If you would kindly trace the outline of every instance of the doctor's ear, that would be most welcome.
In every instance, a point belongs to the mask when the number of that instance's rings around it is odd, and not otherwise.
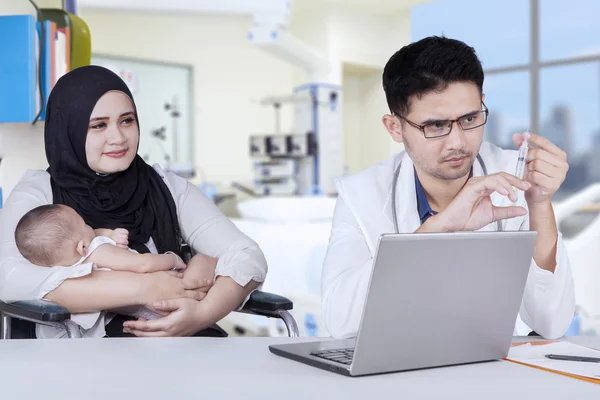
[[[387,114],[382,117],[382,121],[388,132],[394,141],[399,143],[403,143],[403,138],[402,125],[400,119],[393,115]]]

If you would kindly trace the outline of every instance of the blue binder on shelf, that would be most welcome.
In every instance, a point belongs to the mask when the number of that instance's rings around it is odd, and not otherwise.
[[[38,39],[36,26],[37,22],[35,17],[31,15],[9,15],[0,17],[0,123],[19,123],[32,122],[37,114],[40,102],[37,81],[37,69]]]
[[[52,25],[52,21],[48,20],[43,21],[44,31],[44,38],[41,68],[41,76],[42,88],[44,99],[44,105],[47,104],[48,98],[54,84],[53,67],[54,69],[54,53],[52,49],[55,44],[56,38],[56,32]],[[40,116],[41,121],[45,120],[46,110],[45,106]],[[37,29],[38,35],[41,39],[40,29],[41,31],[41,24],[37,23]]]

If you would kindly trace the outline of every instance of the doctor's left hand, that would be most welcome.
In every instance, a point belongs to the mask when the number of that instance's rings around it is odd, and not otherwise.
[[[155,310],[162,314],[169,313],[165,317],[152,320],[146,320],[142,318],[137,320],[127,321],[123,324],[123,331],[141,337],[161,337],[190,336],[199,331],[209,326],[208,321],[204,321],[202,310],[201,301],[187,298],[176,299],[156,302],[152,305]]]
[[[534,146],[528,150],[526,162],[527,166],[524,179],[533,185],[525,193],[525,197],[530,208],[535,205],[549,201],[559,188],[564,181],[569,167],[566,153],[547,139],[536,134],[530,133],[529,144]],[[512,137],[514,142],[517,147],[521,145],[524,139],[521,134],[517,134]]]

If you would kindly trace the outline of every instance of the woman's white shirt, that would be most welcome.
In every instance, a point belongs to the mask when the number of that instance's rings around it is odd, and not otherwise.
[[[267,273],[267,264],[264,256],[258,245],[238,229],[203,192],[186,180],[172,173],[163,171],[158,165],[153,165],[154,169],[163,179],[174,199],[183,240],[197,252],[217,258],[216,276],[227,276],[243,287],[251,281],[263,282]],[[41,170],[31,170],[26,172],[22,178],[12,191],[0,214],[0,300],[7,302],[32,300],[41,298],[47,294],[48,283],[56,284],[58,277],[65,275],[62,269],[70,267],[41,267],[32,264],[22,256],[16,246],[14,235],[17,223],[25,213],[36,207],[53,203],[53,198],[49,173]],[[151,238],[147,246],[152,253],[158,252]]]

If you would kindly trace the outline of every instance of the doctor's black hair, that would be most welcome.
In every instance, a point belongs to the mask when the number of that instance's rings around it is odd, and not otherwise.
[[[484,72],[480,61],[474,49],[461,41],[441,36],[431,36],[405,46],[395,53],[386,64],[383,74],[383,86],[390,112],[403,116],[409,111],[411,97],[415,96],[419,97],[429,92],[444,90],[448,84],[456,82],[470,82],[476,84],[481,94],[484,80]]]

